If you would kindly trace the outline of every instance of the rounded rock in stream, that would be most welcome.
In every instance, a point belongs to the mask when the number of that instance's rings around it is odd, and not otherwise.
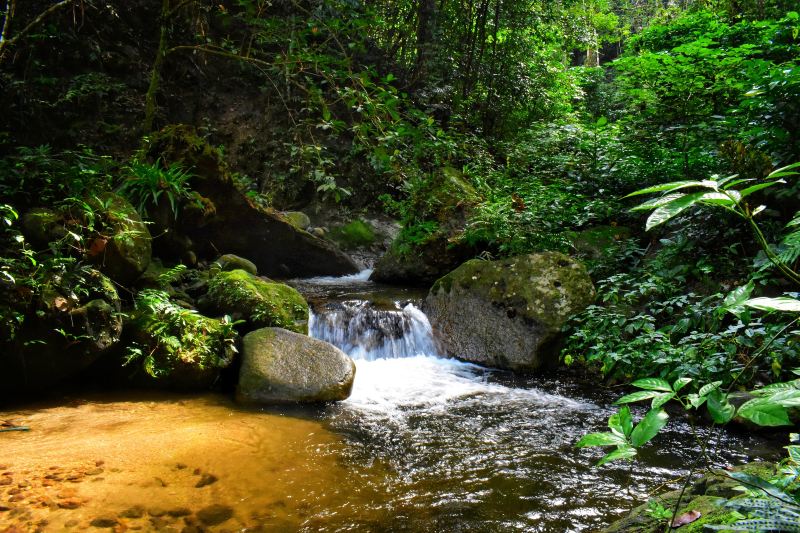
[[[347,399],[351,392],[355,374],[355,363],[339,349],[325,342],[279,328],[265,328],[250,333],[244,337],[242,363],[237,391],[237,400],[243,403],[329,402]]]
[[[436,282],[426,298],[424,309],[435,331],[439,333],[448,355],[486,366],[525,371],[534,370],[555,360],[561,329],[570,316],[581,311],[594,299],[595,292],[591,279],[582,264],[560,253],[547,252],[516,257],[498,261],[470,260]]]

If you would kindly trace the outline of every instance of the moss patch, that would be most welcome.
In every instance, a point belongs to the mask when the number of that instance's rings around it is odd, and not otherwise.
[[[330,234],[331,238],[339,244],[344,249],[352,249],[360,247],[368,246],[375,242],[376,238],[375,232],[371,225],[361,220],[355,220],[347,224],[333,229]]]
[[[303,334],[307,333],[308,306],[305,300],[295,289],[284,284],[268,282],[254,276],[243,270],[234,270],[220,273],[210,281],[207,297],[209,303],[215,311],[240,317],[248,321],[251,327],[279,327]]]

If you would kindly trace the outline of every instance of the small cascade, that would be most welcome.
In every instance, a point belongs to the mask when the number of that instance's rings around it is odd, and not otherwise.
[[[411,302],[393,302],[389,308],[381,308],[371,301],[357,300],[327,303],[317,311],[312,311],[309,322],[309,332],[312,337],[326,341],[338,347],[355,360],[374,361],[380,359],[391,359],[406,358],[421,355],[433,356],[438,354],[430,323],[424,313]]]

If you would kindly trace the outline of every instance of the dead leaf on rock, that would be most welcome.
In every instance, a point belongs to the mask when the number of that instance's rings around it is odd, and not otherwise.
[[[671,528],[678,528],[685,525],[689,524],[699,519],[702,515],[699,511],[693,510],[682,514],[676,517],[672,524]]]

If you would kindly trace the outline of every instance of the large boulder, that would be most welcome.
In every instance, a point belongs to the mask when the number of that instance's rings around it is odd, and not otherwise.
[[[545,252],[496,261],[470,260],[436,282],[425,300],[424,309],[449,355],[487,366],[524,371],[533,370],[556,361],[560,330],[570,316],[582,310],[593,300],[595,293],[593,285],[584,267],[576,261],[560,253]]]
[[[237,400],[243,403],[327,402],[344,400],[351,394],[355,373],[355,363],[339,349],[325,342],[279,328],[265,328],[249,333],[244,337],[242,363],[237,391]]]
[[[294,288],[284,284],[266,281],[243,270],[232,270],[218,273],[208,284],[208,292],[201,300],[201,307],[213,313],[231,315],[235,319],[245,319],[250,329],[273,326],[283,328],[305,334],[308,327],[308,306],[304,298]]]
[[[0,282],[0,306],[5,316],[15,316],[14,324],[2,324],[3,338],[0,342],[0,374],[2,381],[0,396],[42,390],[75,376],[117,345],[122,331],[121,302],[113,283],[99,271],[86,267],[50,272],[34,292],[24,291],[17,286]]]
[[[176,220],[168,210],[155,217],[159,226],[165,226],[164,231],[177,233],[189,237],[199,257],[216,257],[219,250],[249,258],[263,275],[277,277],[301,277],[323,275],[344,275],[356,273],[359,269],[354,262],[334,245],[292,225],[284,216],[256,205],[237,188],[220,152],[199,136],[191,126],[172,125],[151,136],[146,152],[150,159],[182,164],[194,174],[188,185],[198,196],[192,201],[183,202]]]
[[[147,268],[150,263],[152,254],[151,236],[147,227],[143,222],[135,208],[125,198],[113,193],[105,193],[89,202],[95,210],[102,222],[105,236],[96,237],[89,252],[100,265],[100,269],[113,280],[121,284],[126,285],[136,280]]]
[[[480,196],[464,175],[457,169],[446,167],[432,176],[421,190],[415,191],[411,198],[413,219],[408,221],[386,254],[378,260],[370,279],[380,282],[415,285],[428,285],[449,272],[466,260],[476,255],[478,251],[461,239],[470,211],[480,202]]]

